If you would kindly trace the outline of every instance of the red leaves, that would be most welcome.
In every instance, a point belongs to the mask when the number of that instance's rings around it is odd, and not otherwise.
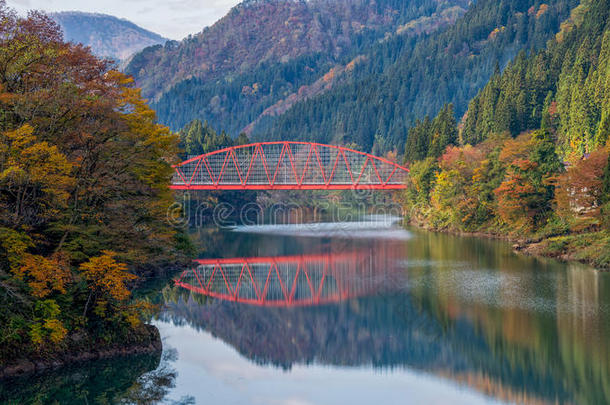
[[[594,218],[599,216],[601,203],[602,191],[603,173],[608,161],[608,152],[601,149],[590,154],[587,158],[576,161],[565,173],[558,177],[557,182],[557,191],[556,200],[560,215],[566,218]]]

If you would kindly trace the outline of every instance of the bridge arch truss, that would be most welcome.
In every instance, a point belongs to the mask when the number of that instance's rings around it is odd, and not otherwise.
[[[176,172],[170,188],[180,190],[237,190],[326,189],[330,190],[353,189],[405,189],[409,170],[404,167],[386,159],[352,149],[338,146],[304,142],[263,142],[231,147],[191,158],[174,166]]]

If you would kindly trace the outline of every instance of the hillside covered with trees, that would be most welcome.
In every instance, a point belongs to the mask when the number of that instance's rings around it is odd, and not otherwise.
[[[465,0],[417,0],[409,1],[383,0],[372,2],[365,0],[302,1],[286,0],[245,1],[230,11],[228,15],[200,33],[179,42],[171,42],[163,46],[151,47],[136,55],[126,68],[126,73],[133,75],[146,96],[152,100],[162,122],[176,131],[194,119],[207,120],[214,128],[223,128],[234,137],[277,102],[297,97],[316,81],[333,79],[329,86],[334,84],[333,72],[342,69],[350,70],[361,60],[357,57],[383,38],[395,35],[411,36],[424,32],[431,32],[453,24],[467,9],[469,2]],[[328,89],[324,88],[309,92],[311,97]]]
[[[409,132],[405,161],[411,164],[411,180],[405,199],[411,221],[435,229],[508,235],[530,244],[528,251],[584,261],[602,267],[610,267],[610,149],[608,120],[610,87],[610,3],[606,0],[585,0],[575,9],[546,48],[529,56],[522,52],[501,74],[498,70],[482,91],[472,100],[457,137],[439,136],[446,133],[456,134],[455,122],[446,114],[441,114],[433,120],[424,120]],[[447,139],[448,147],[440,156],[433,140],[438,138]]]
[[[254,132],[254,137],[262,139],[303,139],[312,137],[323,143],[353,142],[363,149],[382,153],[396,148],[402,154],[408,129],[427,115],[435,115],[446,103],[452,103],[458,118],[464,113],[469,102],[492,76],[495,66],[504,66],[521,50],[540,49],[554,35],[577,1],[563,0],[545,2],[524,0],[516,1],[482,0],[473,3],[465,15],[449,28],[421,37],[397,36],[375,46],[368,54],[365,62],[357,65],[350,80],[321,95],[298,104],[275,119],[264,122]]]
[[[549,129],[556,137],[560,155],[565,156],[573,154],[578,157],[591,152],[606,144],[610,134],[610,36],[608,25],[609,10],[606,2],[583,0],[562,25],[554,41],[550,42],[547,48],[529,57],[522,52],[501,75],[497,72],[479,95],[470,103],[462,135],[463,143],[479,143],[493,133],[507,132],[514,136],[524,131],[540,128]]]
[[[466,5],[465,0],[452,0],[446,3],[435,0],[418,0],[406,2],[394,0],[382,0],[374,2],[363,0],[308,1],[280,0],[246,0],[235,7],[223,18],[210,27],[179,42],[172,41],[163,46],[149,47],[134,57],[126,69],[126,73],[133,75],[146,97],[156,99],[173,85],[185,79],[196,77],[205,80],[221,79],[229,75],[248,72],[264,62],[286,62],[307,54],[323,53],[331,58],[344,54],[360,44],[374,40],[392,27],[423,15],[430,15],[445,3]]]
[[[168,186],[172,173],[171,163],[177,159],[178,139],[168,128],[155,123],[155,114],[145,103],[129,77],[111,69],[108,61],[98,59],[84,46],[64,42],[60,29],[48,16],[35,12],[20,18],[0,0],[0,326],[0,363],[3,368],[22,358],[33,361],[65,358],[70,355],[155,343],[154,333],[141,322],[148,304],[130,300],[130,290],[139,274],[148,274],[156,268],[177,261],[178,234],[165,220],[166,210],[174,200]]]
[[[402,6],[378,2],[378,8],[396,9],[400,17],[391,24],[346,35],[352,45],[342,47],[342,52],[308,46],[298,48],[309,51],[284,60],[273,57],[260,57],[261,63],[249,64],[249,69],[238,71],[231,67],[219,68],[219,72],[202,74],[196,69],[188,70],[193,77],[178,81],[163,92],[157,93],[152,104],[162,122],[177,130],[194,119],[207,120],[214,128],[224,128],[233,138],[243,131],[255,140],[313,140],[325,143],[353,144],[364,150],[384,153],[394,148],[403,153],[408,130],[427,115],[436,115],[444,104],[452,103],[456,117],[462,117],[469,102],[493,75],[494,69],[505,66],[522,50],[540,49],[552,38],[578,2],[573,0],[499,2],[494,0],[485,0],[472,3],[454,2],[401,2]],[[155,65],[150,60],[140,79],[144,86],[155,81],[166,84],[168,75],[153,80],[146,69],[156,72],[164,69],[163,59]],[[232,11],[222,22],[228,31],[250,9],[253,5]],[[182,65],[187,66],[192,58],[186,54],[186,43],[180,43],[180,59],[187,59]],[[267,1],[256,2],[257,10],[266,7]],[[272,1],[275,7],[291,1]],[[133,62],[127,72],[137,74]],[[193,53],[202,45],[193,43]],[[261,25],[260,29],[266,31],[274,28]],[[136,58],[145,58],[147,50]],[[203,31],[202,38],[211,35]],[[176,69],[171,67],[172,78]]]

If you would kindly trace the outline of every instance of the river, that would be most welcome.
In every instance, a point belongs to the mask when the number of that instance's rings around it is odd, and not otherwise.
[[[25,379],[12,380],[0,384],[0,401],[19,403],[122,403],[163,401],[167,403],[305,405],[344,404],[446,404],[545,403],[610,404],[610,275],[584,266],[515,255],[504,242],[402,229],[392,218],[368,217],[359,222],[294,225],[245,226],[228,229],[201,230],[194,237],[201,249],[200,262],[171,279],[160,282],[155,297],[163,310],[153,322],[160,330],[165,350],[162,356],[140,356],[72,367]]]

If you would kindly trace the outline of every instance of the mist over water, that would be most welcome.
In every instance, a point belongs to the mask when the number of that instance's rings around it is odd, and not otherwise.
[[[235,232],[255,234],[277,235],[297,237],[340,238],[379,239],[402,240],[407,240],[411,238],[412,234],[406,230],[397,226],[401,218],[393,216],[374,215],[376,216],[362,216],[356,220],[337,223],[338,222],[321,222],[294,224],[274,224],[252,225],[242,225],[229,228]]]

